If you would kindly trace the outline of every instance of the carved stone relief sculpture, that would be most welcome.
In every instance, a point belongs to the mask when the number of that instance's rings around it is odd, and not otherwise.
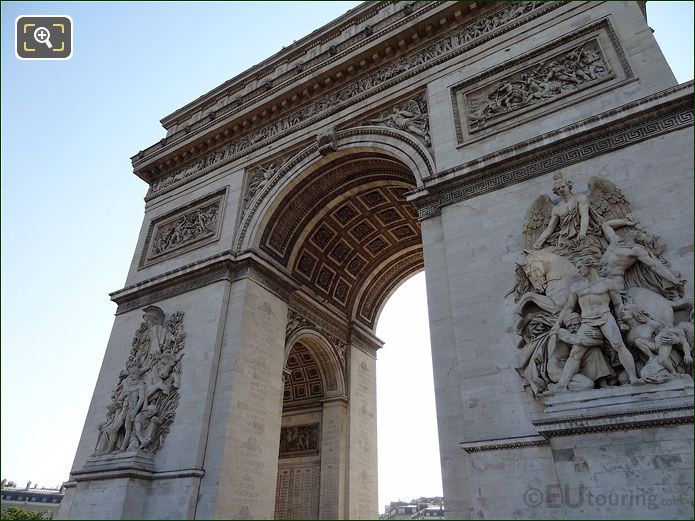
[[[548,102],[558,97],[576,92],[602,80],[612,77],[612,70],[603,54],[597,38],[576,46],[560,54],[523,69],[494,83],[466,94],[465,113],[471,133],[482,129],[508,114],[531,106]]]
[[[318,439],[319,423],[312,424],[286,427],[281,428],[280,445],[279,450],[281,457],[294,456],[318,451]]]
[[[159,255],[180,246],[215,233],[218,217],[219,201],[202,208],[200,208],[181,217],[174,221],[161,226],[157,230],[152,242],[151,255]]]
[[[520,338],[518,371],[534,396],[628,384],[659,383],[675,378],[689,378],[692,369],[693,327],[687,316],[692,322],[692,305],[683,299],[685,280],[671,268],[663,256],[664,246],[632,215],[629,203],[616,185],[599,176],[590,178],[587,194],[574,194],[572,182],[556,174],[552,191],[561,199],[555,205],[547,195],[540,196],[529,208],[523,226],[524,254],[516,270],[516,283],[511,292],[515,301],[515,329]]]
[[[250,202],[259,190],[263,188],[266,184],[284,164],[287,158],[285,157],[281,157],[271,161],[267,162],[249,170],[247,191],[244,200],[244,209],[248,208]]]
[[[161,447],[173,421],[179,401],[179,392],[181,373],[181,362],[186,334],[183,329],[183,312],[175,312],[166,322],[164,313],[158,306],[149,306],[143,309],[143,320],[135,333],[128,359],[111,396],[111,401],[106,408],[105,421],[98,426],[98,434],[94,456],[102,456],[130,451],[141,451],[155,454]]]
[[[140,262],[141,268],[201,246],[217,239],[220,231],[224,204],[224,190],[206,197],[153,220],[150,226]]]
[[[419,95],[388,110],[381,113],[379,117],[367,120],[362,124],[367,126],[372,125],[381,125],[411,133],[428,147],[431,147],[431,142],[427,103],[423,95]]]

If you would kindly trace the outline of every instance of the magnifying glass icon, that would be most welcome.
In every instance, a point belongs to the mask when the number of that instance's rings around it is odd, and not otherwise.
[[[37,27],[34,32],[34,37],[37,42],[46,44],[49,49],[52,49],[52,45],[50,42],[50,34],[49,30],[44,27]]]

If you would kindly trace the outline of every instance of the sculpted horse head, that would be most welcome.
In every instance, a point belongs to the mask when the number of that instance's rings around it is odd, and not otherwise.
[[[571,284],[577,281],[580,277],[577,269],[570,260],[546,250],[533,250],[525,253],[523,269],[535,289],[551,299],[558,305],[562,306],[567,298],[567,291]]]

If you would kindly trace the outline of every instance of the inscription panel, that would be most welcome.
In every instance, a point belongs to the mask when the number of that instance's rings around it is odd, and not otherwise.
[[[320,468],[318,463],[311,464],[285,466],[279,467],[276,490],[275,513],[275,519],[319,519]]]

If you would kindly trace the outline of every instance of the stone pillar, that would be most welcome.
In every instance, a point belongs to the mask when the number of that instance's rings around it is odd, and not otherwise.
[[[376,393],[376,357],[353,344],[349,348],[349,395],[350,403],[349,426],[349,457],[348,506],[347,519],[374,519],[378,517],[377,470]]]
[[[282,405],[283,371],[287,307],[285,302],[273,293],[250,278],[234,283],[232,289],[222,352],[214,394],[214,402],[204,461],[205,475],[202,480],[195,518],[238,519],[273,519]]]
[[[321,485],[319,518],[324,519],[345,519],[346,468],[347,410],[347,399],[343,397],[324,399],[323,404],[322,431],[321,436]]]

